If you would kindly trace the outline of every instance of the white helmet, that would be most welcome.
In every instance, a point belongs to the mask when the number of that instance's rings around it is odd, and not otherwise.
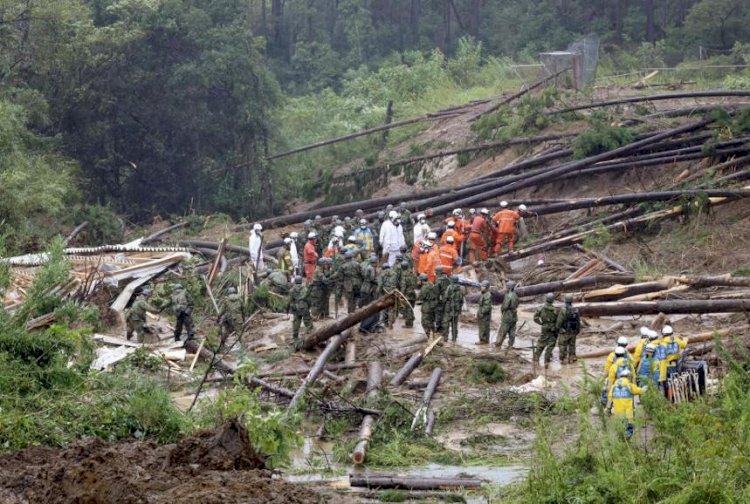
[[[312,231],[307,234],[308,239],[313,239],[317,237],[317,233],[313,231]]]
[[[462,210],[459,208],[452,210],[452,215],[457,216],[461,215],[462,214]]]
[[[284,244],[288,244],[287,245],[292,243],[292,239],[289,237],[287,237],[283,239]]]
[[[262,227],[261,224],[257,223],[256,222],[253,226],[253,230],[256,231],[262,231]]]
[[[344,227],[342,226],[336,226],[333,233],[335,237],[343,239],[344,235]]]
[[[291,232],[289,236],[293,240],[298,238],[299,236],[300,235],[296,232]]]
[[[648,352],[654,352],[656,347],[655,346],[651,344],[647,344],[645,347],[645,351]]]
[[[457,223],[453,220],[449,220],[447,224],[447,227],[450,228],[454,228],[456,224]]]
[[[481,213],[485,215],[489,215],[489,210],[487,208],[483,208],[480,210],[480,214]]]
[[[508,202],[504,200],[500,202],[500,207],[502,208],[506,208],[508,206]]]
[[[350,235],[347,239],[348,242],[355,243],[356,241],[356,237],[354,235]]]
[[[456,241],[455,240],[453,236],[449,236],[446,238],[446,242],[450,244],[452,244]]]
[[[627,346],[628,342],[628,341],[627,337],[623,336],[620,336],[617,340],[617,345],[622,347]]]
[[[642,338],[648,337],[649,333],[650,333],[650,329],[645,326],[641,326],[640,329],[640,334]]]
[[[367,224],[367,220],[363,218],[359,220],[360,227],[361,226],[366,226]]]
[[[627,369],[623,369],[620,373],[620,376],[623,377],[629,377],[630,375],[630,370],[626,368]]]
[[[673,328],[669,325],[665,325],[662,329],[662,333],[664,336],[668,336],[673,334]]]
[[[417,217],[418,220],[426,220],[426,215],[423,213],[419,213]]]
[[[652,341],[658,339],[658,334],[656,331],[649,329],[648,336],[649,340]]]
[[[425,240],[423,243],[427,249],[433,246],[434,245],[433,241],[429,240]]]
[[[527,210],[527,206],[524,204],[520,204],[518,208],[520,211],[525,212]]]
[[[388,218],[392,220],[394,220],[399,217],[397,211],[391,210],[388,215]]]
[[[621,346],[617,346],[615,350],[615,355],[621,356],[625,355],[626,351],[625,347]]]
[[[473,215],[474,214],[476,214],[476,209],[472,208],[469,211],[469,213]]]
[[[427,238],[430,240],[434,240],[437,239],[437,235],[436,233],[431,231],[427,234]]]

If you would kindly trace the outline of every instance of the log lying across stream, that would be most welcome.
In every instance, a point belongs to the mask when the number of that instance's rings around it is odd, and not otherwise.
[[[371,475],[360,475],[350,474],[350,485],[354,487],[377,488],[387,488],[411,490],[428,490],[462,488],[480,488],[484,482],[480,479],[474,478],[440,478],[418,477],[405,477],[390,475],[379,475],[375,474]]]
[[[364,320],[395,304],[395,294],[389,294],[379,298],[371,303],[326,326],[316,330],[304,339],[303,346],[304,350],[312,350],[319,344],[329,339],[335,335],[343,332]]]
[[[660,313],[671,314],[697,314],[720,313],[735,313],[750,312],[750,299],[721,299],[717,300],[668,300],[652,301],[585,303],[575,304],[582,316],[594,317],[605,316],[640,315],[655,315]]]

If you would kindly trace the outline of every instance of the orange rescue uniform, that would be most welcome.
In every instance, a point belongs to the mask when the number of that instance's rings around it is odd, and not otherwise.
[[[317,265],[318,255],[316,249],[314,240],[308,240],[304,248],[303,253],[303,259],[306,282],[307,284],[311,281]]]
[[[446,244],[442,246],[441,245],[439,253],[441,263],[443,266],[443,271],[446,275],[451,276],[453,272],[454,267],[458,257],[458,253],[453,245]]]
[[[502,253],[503,246],[506,240],[508,241],[508,250],[513,251],[517,233],[517,226],[520,219],[520,215],[517,211],[509,209],[503,209],[495,214],[492,219],[497,225],[497,234],[495,242],[494,253],[498,254]]]
[[[454,239],[454,245],[457,251],[460,247],[460,245],[464,238],[463,234],[455,230],[448,228],[442,235],[440,241],[441,245],[447,245],[447,238],[451,235]]]
[[[469,239],[469,262],[475,262],[479,260],[483,261],[487,259],[487,240],[491,232],[486,220],[483,215],[476,215],[473,219]]]

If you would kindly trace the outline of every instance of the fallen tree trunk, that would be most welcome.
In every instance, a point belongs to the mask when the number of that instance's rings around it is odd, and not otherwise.
[[[626,285],[617,284],[606,288],[583,293],[582,297],[582,301],[595,302],[601,302],[614,301],[633,296],[666,290],[674,286],[676,281],[668,279],[664,279],[657,281],[645,282]]]
[[[296,369],[277,371],[266,371],[255,375],[261,378],[272,377],[279,377],[292,376],[306,374],[310,373],[310,368],[299,368],[301,369]],[[329,371],[334,371],[360,368],[363,364],[361,363],[345,363],[328,364],[324,368]]]
[[[572,67],[568,67],[551,75],[544,77],[525,89],[503,99],[499,102],[488,109],[477,114],[469,118],[469,122],[473,122],[485,115],[495,112],[503,106],[522,97],[532,91],[537,89],[566,72],[572,69]]]
[[[203,240],[194,240],[183,240],[179,241],[179,245],[184,247],[207,248],[213,249],[218,251],[221,246],[220,242],[207,241]],[[238,254],[249,255],[249,249],[244,247],[230,244],[226,244],[223,250],[234,252]]]
[[[741,198],[750,197],[750,190],[712,189],[669,191],[624,194],[597,198],[580,199],[529,208],[529,213],[540,215],[545,215],[570,211],[611,205],[639,203],[655,201],[669,201],[684,197],[696,196],[715,197],[726,197]]]
[[[383,368],[380,361],[372,361],[368,363],[368,371],[366,392],[367,398],[376,398],[380,390],[383,378]]]
[[[423,350],[414,354],[407,362],[396,374],[391,381],[389,385],[396,387],[400,386],[419,365],[422,361],[441,340],[442,338],[438,336]]]
[[[351,474],[349,478],[351,487],[382,488],[389,488],[411,490],[429,490],[449,488],[478,488],[482,486],[483,481],[475,478],[438,478],[416,477],[406,477],[387,475],[359,475]]]
[[[72,240],[89,225],[88,221],[84,221],[73,229],[68,236],[64,239],[63,243],[63,247],[67,247]]]
[[[601,286],[634,282],[635,277],[632,273],[628,274],[622,273],[613,273],[590,276],[568,281],[564,280],[516,287],[515,291],[519,298],[535,296],[545,294],[549,292],[575,292],[589,288],[597,288]],[[502,302],[505,294],[505,290],[491,290],[493,304],[498,304]],[[480,297],[477,293],[466,296],[466,301],[476,303]]]
[[[573,247],[577,250],[583,253],[594,257],[614,269],[627,274],[632,274],[632,270],[631,270],[617,262],[600,253],[584,247],[579,244],[574,244]]]
[[[368,445],[372,434],[372,429],[374,422],[374,418],[370,415],[366,415],[363,419],[359,430],[358,441],[352,453],[352,459],[353,463],[358,465],[364,462]]]
[[[333,338],[329,343],[324,351],[320,355],[315,364],[311,369],[307,376],[297,390],[288,407],[288,409],[292,410],[297,407],[309,386],[313,384],[319,377],[322,373],[328,360],[332,357],[336,350],[349,338],[351,331],[345,330]]]
[[[189,224],[187,220],[170,226],[166,228],[156,232],[146,237],[141,240],[141,246],[152,242],[161,240],[163,236],[175,230],[186,226]]]
[[[362,130],[346,135],[307,145],[270,155],[265,159],[272,160],[291,155],[353,139],[394,128],[413,124],[421,122],[432,121],[461,114],[460,110],[456,110],[445,113],[438,112],[390,123],[372,128]]]
[[[424,392],[422,401],[420,406],[415,414],[411,427],[412,431],[420,425],[426,430],[428,423],[428,416],[430,412],[430,404],[439,384],[442,373],[442,369],[439,367],[433,369],[430,380]]]
[[[636,315],[655,315],[660,313],[671,314],[696,314],[719,313],[740,313],[750,311],[750,299],[725,299],[723,300],[673,300],[642,302],[614,302],[592,303],[581,303],[576,306],[582,316],[594,317],[605,316]]]
[[[312,350],[319,344],[340,333],[350,328],[364,320],[395,304],[395,294],[388,294],[357,310],[343,318],[332,323],[315,331],[306,337],[303,343],[304,350]]]
[[[581,110],[595,108],[607,107],[608,106],[642,102],[647,101],[655,101],[694,98],[717,97],[745,97],[750,96],[750,91],[726,91],[721,90],[717,91],[698,91],[679,93],[670,93],[624,98],[613,100],[604,101],[564,108],[550,112],[550,114],[559,114]],[[715,108],[721,108],[719,105]]]

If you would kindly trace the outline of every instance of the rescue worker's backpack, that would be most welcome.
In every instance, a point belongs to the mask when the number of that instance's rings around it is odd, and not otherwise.
[[[578,310],[574,308],[566,309],[565,317],[562,323],[561,329],[568,333],[573,333],[577,334],[580,330],[581,326],[580,317]]]

